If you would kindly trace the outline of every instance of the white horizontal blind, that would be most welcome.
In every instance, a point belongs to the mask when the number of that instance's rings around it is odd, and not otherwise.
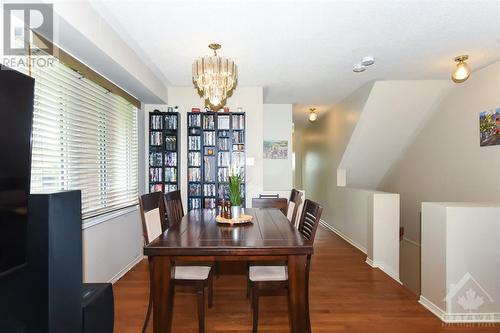
[[[33,131],[31,193],[42,193],[78,189],[82,190],[82,209],[83,219],[136,204],[138,193],[137,108],[123,98],[108,91],[55,59],[52,66],[40,67],[36,66],[32,67],[32,75],[35,79],[35,105]]]

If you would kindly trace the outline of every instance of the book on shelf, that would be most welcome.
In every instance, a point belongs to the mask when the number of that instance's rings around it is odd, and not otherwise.
[[[188,187],[188,195],[191,196],[201,196],[201,184],[194,183],[190,183]]]
[[[157,146],[161,146],[163,142],[162,139],[162,132],[158,131],[153,131],[151,132],[150,133],[150,145]]]
[[[200,127],[201,125],[201,114],[189,114],[188,117],[188,126],[193,127]]]
[[[166,115],[165,118],[165,129],[170,130],[176,130],[177,128],[177,115]]]
[[[201,166],[201,160],[202,162],[201,156],[201,152],[188,152],[188,166],[194,166],[198,167]]]
[[[201,169],[199,168],[195,168],[191,167],[189,168],[188,169],[188,181],[194,182],[198,182],[201,181]]]
[[[177,152],[168,152],[166,153],[165,154],[165,166],[168,166],[173,167],[177,166]]]
[[[204,145],[207,146],[215,146],[216,140],[215,132],[213,131],[205,131],[204,133],[203,131]]]
[[[201,198],[189,198],[188,203],[190,209],[200,209],[201,207]]]
[[[150,187],[150,193],[157,192],[162,192],[163,190],[163,185],[161,184],[151,184]]]
[[[245,120],[244,115],[232,115],[232,128],[235,129],[239,129],[241,130],[245,128],[245,124],[244,122]]]
[[[223,150],[225,151],[230,149],[230,142],[229,138],[219,138],[218,144],[218,148],[219,150]]]
[[[154,168],[150,168],[150,181],[153,182],[162,182],[163,177],[162,176],[162,169],[161,167],[157,168],[158,167],[152,167]]]
[[[169,167],[165,168],[165,182],[177,182],[177,168],[173,167]]]
[[[233,144],[243,144],[244,142],[244,132],[242,131],[236,131],[232,133],[233,139]]]
[[[201,140],[200,136],[189,136],[188,139],[188,149],[191,150],[200,150],[201,148]]]
[[[221,167],[229,167],[230,163],[230,153],[228,152],[218,152],[218,166]]]
[[[219,198],[229,199],[229,185],[227,184],[219,184],[218,194]]]
[[[165,139],[165,149],[168,150],[177,150],[177,138],[174,136],[166,136]]]
[[[215,128],[215,116],[213,115],[205,115],[207,114],[203,115],[203,129],[208,130],[214,130]]]
[[[230,128],[230,116],[228,115],[219,115],[218,118],[218,129],[221,130],[229,130]]]
[[[160,152],[150,152],[149,155],[149,165],[152,167],[161,167],[162,165],[162,153]]]
[[[216,203],[216,199],[214,198],[205,198],[204,201],[204,207],[210,209],[212,209],[217,207]]]
[[[228,182],[229,180],[229,168],[225,167],[219,167],[218,170],[217,175],[218,181],[219,183],[224,182]]]
[[[153,130],[162,130],[163,128],[163,115],[151,115],[150,122],[150,128]]]
[[[244,148],[245,150],[244,144],[233,144],[232,150],[235,151],[244,151]]]
[[[165,193],[170,193],[168,192],[176,191],[178,189],[177,185],[173,184],[165,184]]]
[[[215,184],[204,184],[203,187],[203,194],[205,197],[210,196],[216,196],[216,188]]]

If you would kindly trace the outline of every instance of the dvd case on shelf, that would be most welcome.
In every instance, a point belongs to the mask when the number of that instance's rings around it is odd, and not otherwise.
[[[150,152],[149,157],[149,165],[152,167],[161,167],[162,165],[162,153],[160,152]]]
[[[165,118],[165,128],[168,130],[176,130],[177,128],[177,115],[166,115]]]
[[[165,154],[165,166],[168,166],[173,167],[177,166],[177,152],[168,152],[166,153]]]
[[[201,165],[201,152],[198,152],[192,151],[188,153],[188,166],[193,166],[200,167]]]
[[[214,131],[204,131],[203,134],[204,146],[215,146],[216,142],[216,138],[215,133]]]
[[[150,128],[153,130],[162,130],[163,128],[163,115],[152,115],[151,118],[150,124]]]
[[[188,187],[188,195],[191,196],[200,196],[202,195],[201,190],[201,184],[195,183],[190,183]]]
[[[162,137],[162,132],[158,131],[151,131],[150,134],[150,145],[155,146],[161,146],[163,142]]]
[[[201,146],[201,140],[200,136],[189,136],[188,139],[188,149],[191,150],[200,150]]]
[[[230,128],[230,116],[228,115],[219,115],[218,118],[218,129],[221,130],[229,130]]]
[[[232,118],[232,128],[237,130],[241,130],[245,128],[244,119],[245,121],[244,115],[233,115]]]
[[[178,188],[178,186],[174,184],[166,184],[165,187],[165,193],[172,192],[172,191],[176,191]]]
[[[200,127],[201,125],[201,114],[189,114],[188,117],[188,126],[191,127]]]
[[[172,182],[177,182],[177,168],[169,167],[167,168],[165,168],[165,182],[169,182],[174,183]]]
[[[203,129],[206,130],[214,130],[215,128],[215,115],[208,114],[210,115],[204,114],[203,117]]]
[[[201,169],[199,168],[190,167],[189,169],[188,167],[188,181],[193,182],[200,182],[201,180]]]

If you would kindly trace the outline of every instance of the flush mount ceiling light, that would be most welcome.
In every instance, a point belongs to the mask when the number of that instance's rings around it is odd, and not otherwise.
[[[466,59],[467,61],[469,57],[468,55],[461,55],[456,57],[455,57],[454,61],[457,62],[456,68],[455,69],[451,76],[452,80],[456,83],[462,83],[466,81],[469,77],[471,72],[470,66],[466,63]]]
[[[201,57],[193,62],[192,71],[193,84],[197,90],[199,95],[204,99],[206,104],[215,112],[225,105],[228,97],[230,97],[237,84],[237,67],[233,60],[226,58],[217,55],[217,51],[221,48],[221,44],[213,43],[208,46],[214,53],[213,55]]]
[[[365,71],[367,68],[367,66],[370,66],[374,64],[375,62],[375,60],[373,56],[367,56],[363,58],[362,59],[359,63],[358,63],[353,66],[353,72],[358,73]]]
[[[353,72],[357,73],[362,72],[366,70],[366,66],[365,66],[360,63],[353,65]]]
[[[310,113],[309,114],[308,118],[311,123],[313,123],[313,122],[317,121],[318,117],[317,113],[315,112],[316,108],[309,108]]]

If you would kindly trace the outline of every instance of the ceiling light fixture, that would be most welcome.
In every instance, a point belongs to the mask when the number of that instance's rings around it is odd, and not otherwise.
[[[315,112],[316,108],[309,108],[310,113],[309,114],[308,118],[311,123],[313,123],[313,122],[317,121],[318,117],[317,113]]]
[[[466,59],[467,61],[469,57],[468,55],[461,55],[456,57],[455,57],[454,61],[457,62],[456,68],[455,69],[451,76],[452,80],[456,83],[462,83],[466,81],[469,77],[471,72],[470,66],[466,63]]]
[[[193,62],[192,71],[192,75],[193,83],[199,94],[205,101],[205,102],[213,111],[217,111],[225,105],[228,97],[230,97],[237,84],[237,67],[233,60],[218,56],[216,52],[221,48],[221,44],[213,43],[208,46],[215,54],[199,58]]]
[[[365,57],[361,60],[361,64],[364,66],[370,66],[374,64],[375,62],[375,61],[374,57],[371,56],[367,56]]]
[[[362,72],[366,70],[366,66],[365,66],[360,63],[353,65],[353,72],[358,73]]]

